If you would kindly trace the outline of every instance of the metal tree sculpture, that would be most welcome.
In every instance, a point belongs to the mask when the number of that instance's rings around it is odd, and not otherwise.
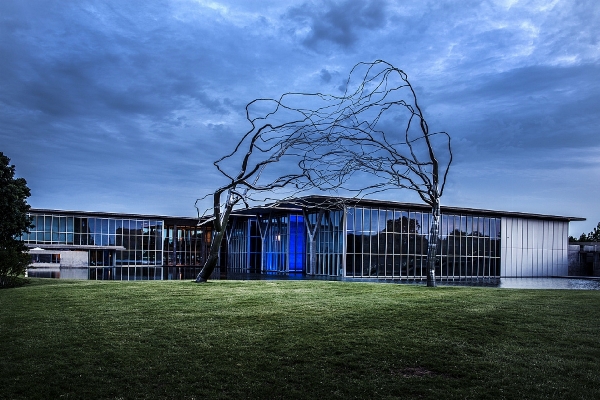
[[[328,138],[328,147],[319,149],[319,155],[305,157],[303,168],[310,171],[309,176],[316,176],[322,181],[336,182],[338,191],[342,188],[361,196],[391,189],[408,189],[416,193],[432,210],[427,253],[427,286],[435,286],[435,268],[438,252],[440,217],[440,199],[443,193],[452,159],[450,136],[445,132],[430,132],[413,87],[410,83],[405,72],[384,61],[378,60],[373,63],[357,63],[350,73],[343,96],[330,98],[318,97],[329,101],[336,106],[320,110],[331,110],[312,127]]]
[[[431,133],[418,103],[416,94],[405,72],[384,61],[378,60],[371,63],[357,63],[349,74],[344,93],[338,96],[319,93],[286,93],[278,99],[257,99],[246,106],[247,118],[253,127],[231,153],[214,164],[230,180],[229,184],[219,189],[214,196],[215,238],[213,242],[217,255],[227,219],[235,203],[249,200],[254,192],[271,192],[275,189],[291,186],[294,195],[307,190],[331,191],[349,193],[355,198],[391,189],[409,189],[418,194],[422,200],[433,209],[429,233],[427,260],[428,267],[427,286],[435,286],[435,268],[439,238],[440,203],[452,158],[449,135],[444,132]],[[220,164],[242,154],[242,148],[249,149],[241,159],[241,172],[235,177],[224,172]],[[290,174],[272,175],[267,184],[257,184],[260,180],[267,176],[266,169],[270,164],[293,159],[291,164],[281,164],[280,170],[290,169]],[[212,262],[210,255],[197,281],[208,278],[212,269],[207,267]],[[249,160],[256,154],[263,157],[250,168]],[[220,197],[226,190],[228,194],[222,213]],[[446,149],[442,164],[435,153]],[[258,111],[261,117],[251,117],[251,111]],[[265,105],[269,106],[267,110],[258,110]]]
[[[237,204],[242,203],[247,207],[251,201],[256,201],[256,193],[272,193],[280,189],[291,188],[293,194],[319,187],[325,186],[319,178],[309,176],[311,171],[302,167],[306,154],[312,154],[324,141],[317,131],[306,128],[314,114],[297,108],[290,108],[283,105],[282,100],[266,99],[256,99],[246,105],[246,117],[252,127],[236,145],[233,151],[214,162],[219,172],[227,178],[228,182],[213,193],[212,217],[203,223],[213,222],[214,234],[207,260],[196,279],[198,283],[207,281],[217,265],[221,243],[232,211]],[[234,174],[226,171],[226,166],[240,165],[239,170]],[[279,164],[276,172],[270,167],[275,163]],[[196,208],[199,202],[203,198],[196,201]]]

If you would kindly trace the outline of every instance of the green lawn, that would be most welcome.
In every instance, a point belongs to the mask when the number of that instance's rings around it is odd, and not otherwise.
[[[600,398],[600,291],[530,290],[448,287],[428,288],[421,286],[317,281],[215,281],[201,285],[185,282],[105,282],[32,279],[32,283],[23,287],[0,290],[0,398],[207,398],[420,398],[443,399]]]

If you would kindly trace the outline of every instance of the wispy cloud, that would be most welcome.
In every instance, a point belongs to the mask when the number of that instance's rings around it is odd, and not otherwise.
[[[579,198],[590,188],[574,178],[568,191],[544,186],[548,183],[522,171],[545,171],[556,180],[557,170],[585,174],[598,169],[594,154],[600,133],[600,82],[600,3],[594,0],[519,1],[441,0],[418,2],[329,0],[325,1],[232,1],[155,0],[139,3],[94,0],[28,2],[9,0],[0,2],[0,149],[10,157],[33,188],[32,204],[42,207],[99,208],[106,204],[122,204],[118,211],[193,214],[193,201],[219,182],[210,162],[227,151],[247,128],[243,106],[253,98],[277,96],[286,91],[337,92],[355,62],[385,59],[408,72],[432,129],[449,131],[453,138],[457,174],[487,166],[489,174],[474,174],[464,181],[457,175],[448,187],[446,201],[461,202],[461,206],[481,206],[507,196],[506,191],[518,178],[522,199],[552,197],[552,213],[563,204],[567,212],[574,201],[593,226],[600,218],[598,206]],[[528,210],[529,204],[515,200],[509,208]],[[538,201],[539,212],[544,212],[544,201]]]

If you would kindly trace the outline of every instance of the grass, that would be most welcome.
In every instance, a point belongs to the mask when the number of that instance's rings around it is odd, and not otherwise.
[[[536,290],[446,287],[432,289],[420,286],[316,281],[214,281],[200,286],[189,282],[108,282],[31,279],[31,285],[0,291],[0,398],[197,398],[406,398],[433,399],[600,398],[600,291]]]

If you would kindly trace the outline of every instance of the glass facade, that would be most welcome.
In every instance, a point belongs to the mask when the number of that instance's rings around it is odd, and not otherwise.
[[[162,265],[162,236],[163,222],[156,220],[103,218],[64,216],[59,215],[31,214],[33,226],[28,234],[24,234],[22,238],[26,244],[37,245],[51,245],[55,247],[66,246],[64,247],[99,248],[94,251],[90,251],[90,266]]]
[[[34,263],[59,264],[60,264],[60,254],[31,254],[31,262]]]
[[[427,239],[429,223],[429,214],[405,210],[384,210],[362,207],[348,208],[347,217],[347,243],[346,276],[359,277],[413,278],[426,276],[425,267],[427,251]]]
[[[344,237],[343,222],[343,210],[324,210],[320,212],[313,212],[309,214],[307,224],[309,231],[314,232],[313,237],[313,244],[309,235],[307,239],[307,259],[308,261],[307,272],[312,275],[331,276],[339,276],[343,268],[343,241]],[[310,253],[314,250],[314,254]]]
[[[501,252],[500,241],[501,219],[468,215],[442,215],[441,228],[440,232],[441,236],[441,266],[440,271],[436,273],[442,278],[484,278],[500,276],[500,256]]]
[[[396,209],[385,209],[362,207],[347,208],[347,240],[346,277],[370,277],[400,279],[424,279],[427,274],[427,248],[431,214],[426,212]],[[500,276],[500,219],[468,215],[441,215],[439,263],[436,267],[436,277],[443,279],[468,278],[488,278]]]
[[[89,279],[134,280],[161,279],[162,275],[163,251],[162,245],[163,231],[163,221],[154,219],[67,215],[62,215],[54,213],[30,213],[33,225],[29,232],[21,237],[28,246],[53,248],[67,250],[88,250]]]
[[[225,273],[240,274],[292,274],[354,279],[425,279],[427,274],[427,252],[431,215],[424,206],[362,200],[350,206],[296,208],[247,210],[248,214],[237,213],[229,222],[221,252],[220,266],[211,278],[225,277]],[[56,255],[48,261],[48,255],[31,255],[37,264],[53,264],[58,268],[78,268],[91,279],[130,280],[174,279],[195,279],[207,258],[213,237],[212,226],[197,226],[196,218],[138,216],[80,212],[58,212],[51,210],[39,210],[31,213],[33,228],[21,237],[29,248],[40,247]],[[496,278],[508,276],[540,276],[566,274],[567,244],[568,220],[513,213],[491,212],[446,207],[440,219],[439,257],[436,264],[436,277],[443,280]]]
[[[291,273],[301,273],[305,271],[304,267],[306,258],[305,254],[306,250],[305,231],[304,217],[300,215],[289,215],[289,250],[288,271]]]
[[[356,278],[405,279],[425,279],[427,272],[427,250],[431,213],[406,209],[364,207],[349,207],[345,210],[313,210],[304,215],[284,213],[258,217],[237,218],[228,230],[227,240],[228,270],[237,273],[303,273],[308,275]],[[436,269],[436,276],[441,279],[484,278],[495,278],[500,276],[500,218],[471,215],[446,214],[441,217],[439,258]]]
[[[198,227],[196,219],[175,218],[164,220],[156,218],[129,218],[88,213],[60,213],[50,212],[31,212],[33,226],[28,234],[24,234],[22,238],[29,247],[41,247],[67,251],[72,250],[87,251],[88,257],[89,279],[126,280],[182,279],[195,278],[206,259],[212,238],[212,227]]]
[[[227,233],[227,270],[235,273],[300,273],[304,272],[305,248],[304,219],[303,215],[268,215],[241,219],[239,218],[234,219]]]
[[[234,273],[255,273],[260,272],[260,237],[255,219],[246,220],[246,219],[241,220],[234,217],[227,232],[227,270]],[[258,257],[250,257],[250,253],[248,244],[251,240],[254,244],[253,248],[258,250]]]
[[[165,228],[163,251],[164,279],[194,279],[200,271],[207,257],[212,237],[212,232],[211,228],[206,226],[200,227],[197,226],[168,224]]]
[[[26,243],[39,244],[57,244],[74,245],[75,230],[74,226],[75,222],[75,218],[71,216],[43,215],[37,215],[31,214],[33,226],[30,230],[30,233],[23,234],[22,238]]]
[[[280,272],[287,272],[287,257],[289,245],[289,232],[288,225],[289,217],[285,215],[261,217],[258,218],[260,233],[262,240],[262,271],[266,273]]]

